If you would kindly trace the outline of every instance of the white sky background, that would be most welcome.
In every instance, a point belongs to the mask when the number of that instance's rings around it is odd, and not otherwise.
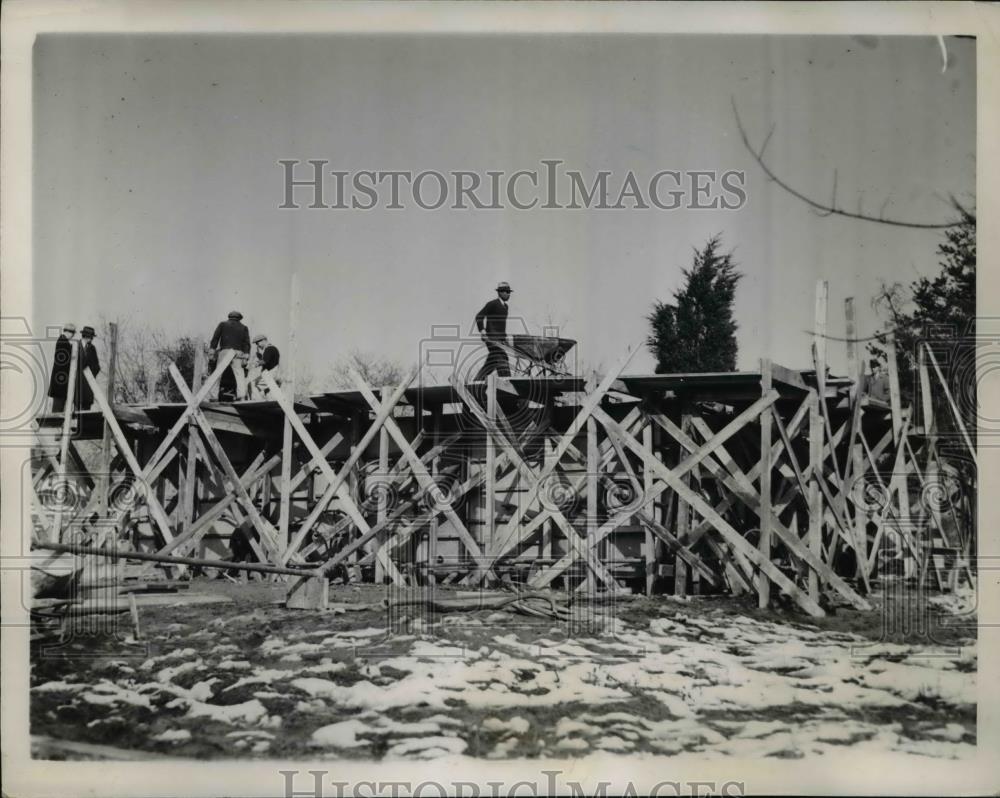
[[[512,315],[522,314],[535,333],[551,320],[578,342],[579,358],[589,366],[611,366],[630,344],[642,346],[627,372],[652,372],[654,364],[644,345],[653,299],[670,299],[695,248],[719,232],[745,275],[736,298],[740,369],[754,370],[761,355],[790,367],[808,367],[816,279],[830,280],[830,333],[844,334],[843,298],[855,296],[860,335],[879,328],[869,303],[882,280],[904,282],[936,272],[939,233],[819,217],[766,181],[738,138],[729,102],[735,97],[751,137],[758,143],[775,123],[767,158],[777,172],[809,194],[826,199],[837,168],[841,204],[875,213],[890,194],[885,214],[918,220],[950,218],[949,193],[969,201],[975,192],[975,44],[948,39],[949,67],[943,75],[939,45],[933,37],[537,36],[115,36],[40,37],[34,49],[35,159],[34,327],[114,318],[207,337],[231,308],[240,308],[253,333],[265,331],[288,356],[291,273],[299,275],[295,359],[321,379],[336,359],[356,347],[411,364],[433,324],[468,324],[500,278],[513,283]],[[284,196],[280,158],[323,159],[343,170],[539,170],[543,158],[558,158],[588,176],[610,169],[616,187],[629,169],[645,179],[661,169],[745,169],[750,203],[741,210],[418,210],[278,210]],[[830,342],[831,368],[844,369],[844,344]]]

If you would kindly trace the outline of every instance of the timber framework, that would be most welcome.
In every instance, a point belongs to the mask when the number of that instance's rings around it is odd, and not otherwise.
[[[754,372],[628,375],[626,357],[600,380],[547,374],[425,386],[416,367],[396,386],[371,386],[354,373],[354,390],[318,394],[297,402],[268,376],[269,400],[216,404],[207,400],[233,354],[223,357],[205,381],[189,386],[173,364],[169,372],[184,402],[114,406],[94,376],[84,369],[98,409],[39,417],[32,465],[33,537],[39,548],[66,543],[160,556],[135,567],[147,575],[164,568],[174,579],[211,558],[225,559],[233,529],[244,529],[256,560],[272,573],[414,586],[453,584],[472,588],[500,583],[534,589],[598,592],[751,592],[763,608],[783,600],[816,617],[837,602],[869,610],[868,594],[875,580],[905,579],[947,590],[974,576],[976,486],[953,465],[954,456],[975,464],[976,449],[932,350],[919,351],[918,408],[903,405],[891,339],[887,396],[875,395],[854,344],[848,344],[849,377],[827,376],[825,339],[819,330],[813,348],[813,369],[798,372],[763,359]],[[943,406],[957,434],[945,448],[933,414]]]

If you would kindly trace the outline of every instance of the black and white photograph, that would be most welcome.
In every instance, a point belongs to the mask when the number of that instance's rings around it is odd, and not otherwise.
[[[995,754],[997,523],[988,507],[999,329],[976,244],[996,258],[996,231],[977,219],[991,210],[996,123],[997,11],[972,4],[862,5],[594,4],[57,4],[5,3],[2,348],[4,794],[21,795],[521,795],[990,794],[1000,787]]]

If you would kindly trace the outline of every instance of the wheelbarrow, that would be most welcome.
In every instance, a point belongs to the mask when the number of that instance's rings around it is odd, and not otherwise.
[[[566,355],[576,344],[576,340],[554,337],[515,334],[511,336],[509,345],[500,344],[501,348],[506,352],[511,362],[511,372],[515,375],[527,376],[570,375],[570,370],[566,360]]]

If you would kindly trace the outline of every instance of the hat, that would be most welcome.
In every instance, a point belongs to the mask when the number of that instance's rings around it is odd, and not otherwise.
[[[76,332],[76,326],[71,322],[65,323],[62,329],[69,332],[74,333]]]
[[[234,310],[229,312],[228,317],[230,319],[234,319],[239,320],[243,318],[243,314],[238,311]]]
[[[508,282],[505,281],[498,283],[496,290],[497,292],[504,291],[508,291],[513,292]]]
[[[91,338],[95,337],[95,331],[93,327],[89,326],[84,326],[81,331],[81,337],[91,337]]]
[[[258,334],[252,339],[254,344],[256,344],[267,339],[265,335],[261,334]]]

